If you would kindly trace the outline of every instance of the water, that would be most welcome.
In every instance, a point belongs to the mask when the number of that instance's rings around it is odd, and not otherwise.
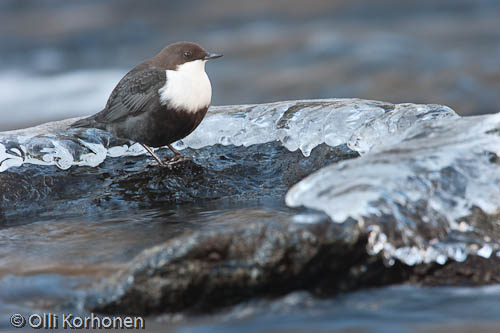
[[[217,230],[229,225],[245,224],[256,219],[273,223],[292,216],[292,212],[284,207],[249,207],[214,204],[186,205],[152,209],[139,209],[134,212],[110,209],[103,215],[91,217],[71,217],[43,220],[24,220],[25,224],[1,229],[0,234],[2,245],[0,252],[0,307],[2,314],[0,318],[0,329],[8,328],[8,320],[11,314],[18,313],[26,315],[45,312],[87,313],[71,302],[84,296],[88,288],[101,279],[108,277],[122,269],[140,252],[187,232],[198,230]]]
[[[500,103],[498,62],[500,35],[497,24],[500,19],[500,4],[493,0],[452,0],[405,2],[396,0],[314,1],[306,5],[301,1],[275,1],[264,4],[222,0],[204,4],[192,1],[177,1],[145,3],[89,0],[85,1],[49,1],[41,4],[35,1],[23,1],[3,6],[0,15],[0,131],[30,126],[47,121],[92,114],[101,110],[111,90],[120,77],[136,65],[156,53],[167,43],[182,40],[197,41],[212,51],[224,53],[225,57],[206,66],[212,82],[214,105],[257,103],[308,98],[356,97],[394,102],[433,103],[449,105],[461,115],[498,112]],[[9,116],[14,109],[17,117]]]
[[[493,286],[477,288],[452,288],[448,287],[432,288],[422,288],[405,285],[370,290],[339,296],[332,300],[317,299],[304,292],[293,293],[274,301],[256,301],[240,305],[226,313],[217,315],[197,325],[184,324],[176,331],[181,332],[276,332],[293,331],[324,332],[333,331],[368,332],[429,332],[449,330],[458,331],[474,331],[481,329],[497,330],[500,324],[498,318],[500,314],[499,307],[500,286]]]

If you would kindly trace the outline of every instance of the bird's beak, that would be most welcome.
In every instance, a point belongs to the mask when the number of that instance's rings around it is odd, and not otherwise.
[[[204,60],[209,60],[219,58],[223,56],[222,54],[212,53],[210,53],[204,57]]]

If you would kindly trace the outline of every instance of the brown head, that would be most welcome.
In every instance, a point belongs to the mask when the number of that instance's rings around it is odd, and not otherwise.
[[[222,56],[221,54],[210,53],[206,51],[198,44],[189,42],[177,42],[167,46],[149,61],[154,65],[166,70],[176,70],[177,67],[187,62],[198,60],[208,60],[218,58]]]

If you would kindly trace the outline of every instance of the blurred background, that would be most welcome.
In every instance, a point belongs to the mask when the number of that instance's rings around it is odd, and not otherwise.
[[[390,0],[263,0],[247,1],[225,0],[198,1],[186,0],[171,1],[155,0],[0,0],[0,131],[28,126],[47,121],[92,114],[102,109],[112,88],[127,71],[156,53],[169,43],[182,40],[198,42],[208,50],[223,53],[225,57],[206,65],[213,87],[213,105],[259,103],[290,99],[333,97],[355,97],[393,102],[435,103],[448,105],[462,115],[500,112],[500,0],[426,0],[412,1]]]

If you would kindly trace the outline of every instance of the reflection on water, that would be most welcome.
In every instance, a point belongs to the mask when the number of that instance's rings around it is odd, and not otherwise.
[[[29,313],[36,311],[55,311],[65,304],[84,294],[86,289],[94,282],[119,270],[142,250],[166,241],[185,232],[196,230],[213,230],[230,225],[251,223],[256,220],[269,223],[282,221],[293,216],[292,211],[282,207],[248,207],[238,208],[208,204],[141,210],[134,213],[120,211],[107,214],[96,220],[90,220],[74,218],[38,221],[18,226],[5,228],[0,230],[0,290],[1,329],[7,322],[6,314],[18,312]],[[68,311],[79,311],[71,306]]]
[[[142,250],[175,237],[185,232],[196,230],[211,230],[230,225],[245,224],[256,221],[264,221],[275,222],[289,218],[294,215],[289,211],[266,208],[250,208],[205,210],[203,205],[189,208],[144,210],[133,214],[122,212],[117,213],[112,217],[106,217],[98,221],[72,218],[68,219],[41,221],[15,227],[0,229],[0,237],[3,243],[0,249],[0,278],[11,275],[56,274],[66,276],[83,276],[99,277],[111,274],[116,271]]]
[[[481,326],[490,328],[492,332],[497,331],[500,326],[500,286],[495,286],[476,288],[423,288],[402,285],[393,287],[363,291],[340,296],[333,300],[320,300],[305,292],[296,292],[274,301],[259,300],[240,305],[228,312],[207,318],[199,324],[186,324],[178,332],[242,332],[246,330],[265,332],[320,332],[334,330],[354,332],[378,332],[439,331],[462,328],[464,332],[477,330]]]

